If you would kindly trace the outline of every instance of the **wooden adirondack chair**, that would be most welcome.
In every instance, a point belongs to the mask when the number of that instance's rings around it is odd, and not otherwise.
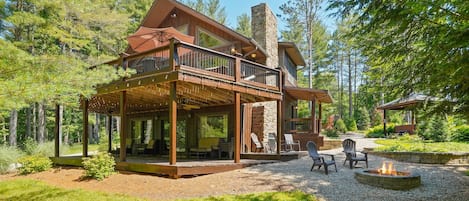
[[[317,166],[319,170],[324,164],[325,173],[327,176],[328,172],[328,166],[333,165],[334,165],[336,171],[337,173],[337,169],[334,157],[334,155],[328,154],[319,154],[317,151],[317,147],[315,143],[311,141],[308,141],[307,143],[307,147],[309,155],[312,159],[313,160],[313,164],[310,171],[312,171],[316,165]],[[331,160],[325,160],[324,156],[320,156],[323,155],[331,157]]]
[[[251,139],[252,143],[254,143],[256,147],[255,146],[255,151],[253,152],[257,152],[258,150],[260,151],[264,149],[264,148],[263,144],[259,141],[258,137],[255,133],[251,133]]]
[[[291,134],[284,134],[285,140],[284,147],[285,145],[285,151],[294,151],[293,146],[298,146],[298,151],[301,151],[301,147],[300,142],[298,139],[296,142],[293,140],[293,135]]]
[[[346,157],[343,164],[344,166],[346,162],[348,159],[349,163],[350,169],[353,169],[354,166],[357,165],[358,161],[365,161],[366,165],[366,168],[368,168],[368,160],[367,153],[363,152],[360,154],[364,156],[358,156],[356,149],[356,142],[351,139],[345,139],[342,143],[343,149],[344,154],[345,152]]]

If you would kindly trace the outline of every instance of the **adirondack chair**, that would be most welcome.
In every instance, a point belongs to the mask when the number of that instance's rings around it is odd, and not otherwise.
[[[343,149],[344,154],[345,152],[346,157],[343,165],[345,165],[346,161],[350,161],[349,162],[350,169],[354,169],[352,168],[360,161],[365,161],[366,165],[366,168],[368,168],[368,160],[367,153],[363,152],[361,152],[362,157],[358,155],[356,149],[356,142],[351,139],[345,139],[342,143]]]
[[[293,139],[293,135],[291,134],[284,134],[285,140],[284,147],[285,145],[285,151],[294,151],[293,146],[298,146],[298,151],[301,151],[300,145],[300,141],[298,140],[295,142]]]
[[[313,160],[313,164],[310,171],[312,171],[316,165],[317,167],[318,165],[318,171],[323,165],[324,167],[326,176],[328,173],[328,166],[333,165],[334,165],[336,171],[337,173],[337,169],[335,161],[334,155],[328,154],[319,154],[317,151],[317,147],[315,143],[311,141],[308,141],[307,143],[307,147],[309,155],[312,159]],[[325,160],[325,157],[323,156],[327,156],[331,157],[331,160]]]
[[[263,150],[264,148],[263,144],[259,141],[258,137],[255,133],[251,133],[251,139],[252,143],[254,143],[256,147],[255,148],[255,152]]]

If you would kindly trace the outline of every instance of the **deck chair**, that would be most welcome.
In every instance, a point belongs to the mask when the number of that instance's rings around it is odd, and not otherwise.
[[[337,173],[337,169],[335,161],[334,155],[328,154],[319,154],[317,151],[317,147],[315,143],[311,141],[308,141],[307,143],[307,147],[309,155],[312,159],[313,160],[313,164],[310,171],[312,171],[316,165],[317,167],[318,165],[318,171],[323,165],[324,167],[326,176],[328,173],[328,166],[333,165],[334,165],[336,171]],[[331,160],[325,160],[324,156],[328,156],[331,157]]]
[[[361,155],[363,156],[358,156],[356,149],[356,142],[351,139],[346,139],[342,142],[343,150],[344,154],[345,152],[346,157],[344,161],[343,165],[345,165],[346,161],[350,161],[349,162],[350,169],[353,169],[354,166],[357,165],[358,161],[365,161],[366,165],[366,168],[368,168],[368,160],[367,153],[363,152],[361,152]]]
[[[277,137],[276,133],[269,133],[268,136],[268,140],[267,144],[268,146],[268,150],[266,150],[270,153],[276,153],[277,149]]]
[[[259,151],[263,149],[264,149],[264,148],[263,144],[259,141],[258,137],[255,133],[251,133],[251,139],[252,143],[254,143],[256,147],[255,150],[256,153],[259,149]]]
[[[293,146],[298,146],[298,151],[301,151],[300,145],[300,141],[298,140],[295,142],[293,139],[293,135],[291,134],[284,134],[285,139],[284,148],[285,146],[285,151],[294,151]]]

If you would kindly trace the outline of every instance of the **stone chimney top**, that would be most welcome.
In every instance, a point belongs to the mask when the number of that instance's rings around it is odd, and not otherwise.
[[[263,3],[252,7],[251,10],[251,26],[253,38],[261,47],[265,49],[267,54],[266,65],[270,67],[275,68],[279,66],[278,51],[277,25],[277,20],[274,14],[267,4]]]

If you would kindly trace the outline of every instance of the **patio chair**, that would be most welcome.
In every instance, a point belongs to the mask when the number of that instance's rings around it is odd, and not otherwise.
[[[285,151],[294,151],[293,145],[294,146],[298,146],[298,151],[301,151],[300,145],[300,141],[298,140],[296,140],[296,143],[293,139],[293,135],[291,134],[284,134],[285,139],[284,148],[285,146]]]
[[[276,133],[269,133],[268,136],[268,144],[267,142],[268,147],[267,151],[270,153],[276,153],[277,149],[277,137]]]
[[[310,171],[312,171],[316,165],[317,167],[318,165],[318,171],[323,165],[324,167],[326,176],[328,173],[328,166],[333,165],[334,165],[336,171],[337,173],[337,169],[335,161],[334,155],[328,154],[319,154],[317,151],[317,147],[315,143],[311,141],[308,141],[307,143],[307,147],[309,155],[312,159],[313,160],[313,164]],[[328,156],[331,157],[331,160],[325,160],[324,156]]]
[[[259,141],[258,137],[255,133],[251,133],[251,139],[252,143],[254,143],[256,147],[255,146],[255,151],[256,153],[259,149],[259,151],[264,149],[264,148],[263,144]]]
[[[358,155],[356,149],[356,143],[354,140],[350,139],[345,139],[342,143],[343,149],[344,154],[345,152],[346,157],[343,165],[345,165],[346,161],[350,161],[349,162],[350,169],[353,169],[354,165],[355,167],[359,161],[364,161],[366,164],[366,168],[368,168],[368,160],[367,153],[363,152],[360,153],[364,156],[361,156]]]

